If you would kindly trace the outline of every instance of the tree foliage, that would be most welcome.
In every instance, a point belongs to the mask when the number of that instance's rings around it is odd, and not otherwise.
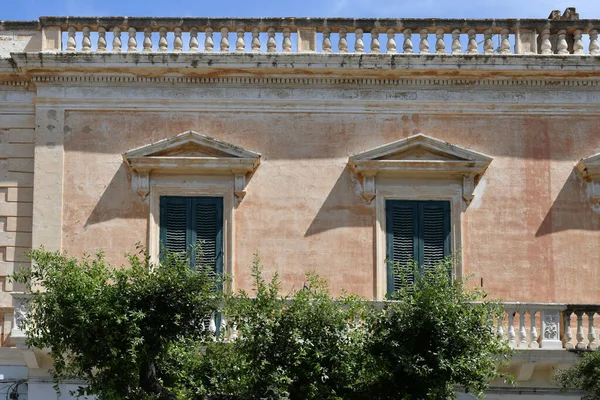
[[[581,400],[600,400],[600,351],[594,351],[592,352],[587,352],[583,354],[583,359],[572,367],[565,370],[559,370],[555,378],[563,391],[574,390],[580,390],[585,392]]]
[[[467,290],[462,283],[453,281],[448,273],[449,261],[436,266],[435,271],[394,295],[395,301],[375,304],[350,294],[332,298],[326,280],[308,273],[304,287],[287,295],[281,294],[279,277],[265,278],[258,257],[252,265],[253,291],[224,296],[215,290],[220,285],[207,271],[190,271],[187,261],[171,254],[159,265],[152,265],[146,256],[129,256],[130,267],[114,269],[107,265],[101,255],[79,261],[62,254],[38,250],[31,253],[36,268],[15,277],[32,288],[41,285],[45,289],[32,298],[30,321],[27,326],[28,344],[40,348],[49,348],[55,360],[54,377],[58,380],[74,377],[86,379],[90,386],[81,389],[82,394],[95,394],[104,399],[183,399],[187,400],[202,399],[349,399],[452,399],[457,384],[479,397],[490,381],[499,375],[499,364],[508,356],[508,346],[491,331],[490,322],[497,317],[498,307],[487,300],[482,292]],[[218,308],[224,311],[223,327],[216,336],[207,336],[202,320]],[[229,340],[234,326],[239,334],[235,340]]]
[[[80,394],[98,395],[101,399],[176,399],[162,384],[161,369],[157,362],[164,358],[169,345],[182,339],[202,341],[204,332],[200,328],[205,318],[216,308],[217,302],[214,279],[203,269],[191,270],[186,260],[174,254],[167,255],[161,264],[152,265],[147,254],[129,256],[129,268],[111,268],[100,253],[93,258],[87,256],[80,261],[61,253],[35,250],[30,253],[35,268],[17,273],[15,280],[24,284],[35,293],[29,304],[30,315],[26,324],[27,344],[39,348],[48,348],[54,360],[53,376],[57,381],[74,377],[85,379],[90,386],[80,389]],[[43,286],[42,292],[35,289]]]
[[[453,280],[450,273],[453,261],[449,258],[429,269],[424,278],[417,278],[413,284],[406,284],[392,296],[395,301],[387,303],[380,314],[374,319],[366,352],[370,356],[372,376],[368,379],[374,399],[449,399],[455,397],[455,386],[462,386],[465,390],[480,398],[492,379],[502,376],[499,366],[505,362],[510,354],[508,343],[493,333],[492,321],[496,321],[502,310],[498,304],[488,301],[484,292],[476,289],[467,289],[462,280]],[[396,270],[410,268],[414,270],[414,276],[419,276],[418,266],[395,266]]]

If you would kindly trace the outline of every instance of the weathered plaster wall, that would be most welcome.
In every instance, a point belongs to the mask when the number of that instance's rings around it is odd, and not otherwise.
[[[477,187],[475,199],[462,216],[463,272],[494,295],[508,301],[565,302],[599,303],[600,265],[600,212],[592,210],[583,181],[574,174],[573,167],[580,158],[600,152],[600,125],[596,116],[489,114],[471,115],[437,112],[383,114],[356,112],[245,112],[231,108],[226,112],[199,112],[155,111],[151,112],[67,111],[65,115],[63,233],[63,247],[74,255],[103,248],[115,264],[123,262],[122,253],[133,250],[136,242],[147,243],[148,202],[142,202],[131,186],[131,175],[120,156],[125,151],[190,129],[262,153],[261,165],[248,182],[248,194],[234,212],[235,236],[234,274],[237,287],[249,287],[248,267],[256,250],[260,255],[268,272],[279,271],[286,289],[302,286],[304,271],[313,270],[329,279],[336,294],[342,289],[373,297],[375,203],[367,204],[360,195],[360,184],[346,166],[347,156],[419,132],[490,155],[494,160]]]

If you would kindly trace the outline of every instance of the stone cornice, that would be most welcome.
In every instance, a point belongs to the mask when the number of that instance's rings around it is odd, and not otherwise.
[[[296,53],[292,54],[178,53],[13,53],[12,58],[0,59],[0,84],[18,85],[29,81],[38,84],[120,84],[124,83],[141,84],[212,84],[241,85],[248,84],[299,85],[396,86],[509,86],[598,87],[600,83],[600,56],[516,56],[421,55]]]
[[[303,69],[314,71],[326,69],[331,76],[331,71],[374,70],[379,73],[383,70],[416,71],[436,70],[438,76],[442,71],[459,69],[463,75],[467,71],[504,71],[510,75],[510,71],[529,74],[542,71],[546,74],[557,72],[563,75],[567,72],[580,71],[600,71],[600,56],[583,55],[579,56],[544,55],[494,56],[483,55],[391,54],[350,54],[328,53],[205,53],[159,53],[155,52],[145,53],[110,52],[94,53],[35,52],[37,53],[11,53],[12,58],[20,69],[38,72],[45,70],[83,68],[92,70],[98,68],[105,70],[126,68],[132,70],[146,68],[174,70],[182,68],[189,70],[216,69],[234,69],[291,71],[295,73]]]

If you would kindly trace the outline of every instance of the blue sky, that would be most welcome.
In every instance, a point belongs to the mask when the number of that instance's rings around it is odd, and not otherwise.
[[[43,15],[80,16],[205,16],[213,17],[226,16],[250,17],[255,16],[275,16],[372,17],[395,17],[480,18],[546,18],[552,9],[564,10],[568,6],[576,6],[581,18],[600,19],[600,0],[412,0],[381,0],[377,1],[367,0],[230,0],[223,1],[178,0],[0,0],[0,20],[31,20]]]

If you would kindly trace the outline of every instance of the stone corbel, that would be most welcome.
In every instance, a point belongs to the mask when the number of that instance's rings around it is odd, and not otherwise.
[[[470,204],[474,197],[475,181],[475,174],[464,174],[462,182],[462,196],[467,206]]]
[[[134,183],[134,187],[137,193],[143,201],[145,200],[148,195],[150,191],[150,171],[140,170],[142,171],[135,170],[133,174]]]
[[[232,169],[232,173],[234,174],[234,193],[240,203],[246,194],[246,179],[247,169]]]
[[[369,204],[376,195],[375,178],[377,171],[362,171],[361,174],[363,182],[363,191],[362,196]]]

